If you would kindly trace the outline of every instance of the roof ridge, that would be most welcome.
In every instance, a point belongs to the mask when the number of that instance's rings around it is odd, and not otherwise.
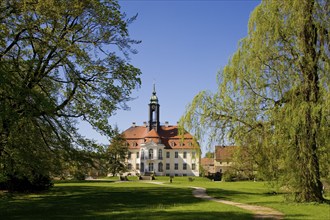
[[[154,129],[151,130],[146,134],[145,138],[148,138],[146,137],[150,138],[155,137],[160,138],[160,136],[156,130]]]

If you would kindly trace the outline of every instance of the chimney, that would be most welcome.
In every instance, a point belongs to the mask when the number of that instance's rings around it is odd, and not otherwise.
[[[169,122],[167,121],[165,121],[165,127],[168,127],[169,126]]]
[[[132,122],[132,127],[136,127],[136,123],[134,122]]]
[[[147,127],[147,122],[145,120],[143,123],[144,127]]]

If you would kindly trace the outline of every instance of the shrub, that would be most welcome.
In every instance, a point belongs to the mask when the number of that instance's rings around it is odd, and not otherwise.
[[[53,184],[50,177],[47,175],[38,174],[34,174],[34,175],[29,177],[25,176],[18,176],[12,175],[8,176],[6,180],[0,182],[0,189],[5,190],[7,190],[11,192],[21,192],[40,191],[47,190],[53,186]]]
[[[235,176],[234,172],[228,170],[224,172],[222,176],[222,181],[227,182],[231,182],[235,181],[236,177],[236,174]]]
[[[85,180],[86,177],[84,173],[79,171],[76,171],[73,175],[73,179],[76,180]]]

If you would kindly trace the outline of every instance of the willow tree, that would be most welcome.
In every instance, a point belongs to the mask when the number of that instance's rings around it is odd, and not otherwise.
[[[259,174],[270,180],[279,182],[292,192],[296,201],[315,201],[319,202],[323,200],[321,177],[329,175],[330,126],[330,93],[329,89],[330,73],[330,34],[330,2],[319,0],[295,0],[287,1],[263,1],[251,14],[248,27],[248,35],[240,41],[239,47],[228,63],[218,75],[218,91],[214,93],[204,91],[199,93],[187,108],[185,115],[182,119],[183,125],[200,138],[208,133],[211,141],[231,141],[243,147],[248,147],[259,169]]]
[[[79,155],[78,151],[82,152],[93,151],[96,146],[93,140],[89,140],[79,134],[77,121],[85,120],[96,130],[110,138],[114,131],[108,123],[108,119],[119,107],[124,107],[133,89],[140,85],[140,70],[129,63],[129,55],[137,52],[131,47],[139,42],[129,38],[128,25],[136,18],[126,18],[125,14],[121,12],[120,6],[116,0],[75,0],[71,1],[63,0],[9,0],[0,2],[0,136],[0,177],[22,176],[29,176],[39,171],[48,176],[50,171],[58,168],[56,161],[60,158],[64,161],[69,161]]]

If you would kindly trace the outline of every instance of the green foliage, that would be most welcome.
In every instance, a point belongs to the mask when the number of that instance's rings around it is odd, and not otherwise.
[[[222,181],[227,182],[231,182],[235,181],[236,177],[235,173],[231,170],[227,170],[223,173],[222,177]]]
[[[251,180],[255,178],[257,167],[255,163],[254,151],[253,153],[250,148],[244,147],[235,147],[233,153],[231,160],[232,163],[231,168],[237,172],[236,179],[238,180]]]
[[[73,179],[76,180],[85,180],[85,173],[80,171],[76,171],[73,175]]]
[[[128,54],[137,52],[131,46],[140,42],[129,38],[128,26],[136,17],[126,19],[117,1],[83,0],[79,1],[51,0],[38,1],[24,0],[0,1],[0,158],[0,172],[4,177],[13,174],[25,175],[28,179],[35,172],[45,175],[53,174],[58,175],[62,169],[67,168],[61,164],[76,160],[86,162],[91,153],[97,151],[98,147],[93,140],[89,140],[79,134],[78,129],[79,120],[87,121],[94,129],[110,138],[113,133],[113,129],[108,123],[108,119],[119,108],[125,108],[132,90],[140,84],[140,70],[128,63]]]
[[[126,143],[126,141],[123,135],[118,132],[118,129],[115,129],[116,134],[111,141],[111,143],[105,154],[105,155],[107,159],[107,166],[110,174],[114,176],[121,173],[126,171],[127,169],[126,164],[126,160],[128,153],[128,147]]]
[[[7,176],[7,179],[4,181],[0,181],[0,189],[3,190],[7,190],[10,192],[23,192],[38,191],[47,190],[53,186],[53,184],[50,177],[45,175],[42,175],[38,173],[35,173],[35,174],[31,176],[23,175],[18,176],[18,175]]]
[[[214,158],[214,152],[209,152],[211,151],[205,153],[205,158]]]
[[[226,66],[218,75],[219,90],[214,94],[204,91],[199,93],[188,107],[185,115],[182,119],[182,124],[199,138],[203,138],[206,134],[210,134],[209,142],[233,142],[237,145],[247,148],[250,155],[258,169],[258,175],[268,180],[275,181],[289,188],[296,201],[322,201],[322,186],[320,177],[329,175],[329,171],[330,141],[330,124],[329,120],[330,112],[330,98],[329,83],[330,60],[329,45],[330,18],[328,14],[330,7],[329,1],[308,0],[274,1],[263,1],[250,16],[248,36],[241,40],[237,51]]]

